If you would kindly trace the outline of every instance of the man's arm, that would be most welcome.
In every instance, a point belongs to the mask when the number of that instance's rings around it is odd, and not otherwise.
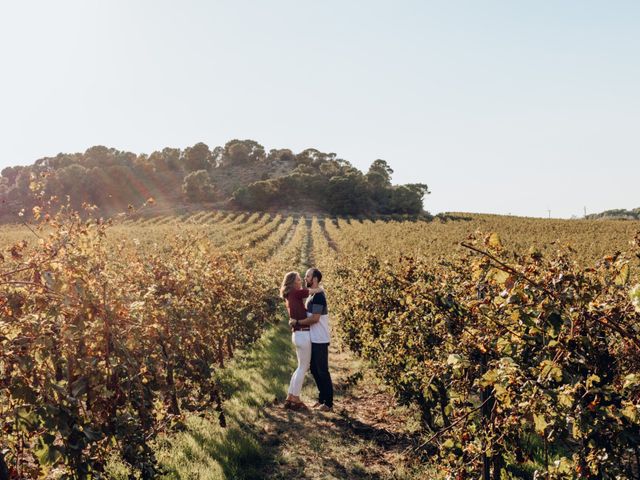
[[[309,326],[313,324],[318,323],[320,319],[321,314],[313,314],[306,319],[297,321],[297,324],[303,326]],[[292,327],[296,325],[296,320],[294,319],[290,319],[288,325]]]
[[[319,322],[321,314],[317,313],[313,314],[306,319],[302,320],[298,320],[298,324],[304,326],[309,326],[311,325]]]

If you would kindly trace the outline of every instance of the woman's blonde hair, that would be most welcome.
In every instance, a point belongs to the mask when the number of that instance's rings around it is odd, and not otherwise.
[[[280,290],[280,296],[286,300],[288,295],[293,289],[294,284],[299,274],[294,271],[292,271],[285,274]]]

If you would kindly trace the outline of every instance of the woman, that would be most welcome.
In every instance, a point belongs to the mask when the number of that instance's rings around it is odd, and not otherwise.
[[[309,330],[310,326],[297,326],[292,328],[292,341],[295,345],[298,365],[291,378],[288,394],[285,403],[285,408],[307,408],[300,398],[300,394],[302,387],[305,375],[309,368],[311,357],[311,342]],[[323,291],[322,287],[315,289],[302,288],[302,279],[297,272],[289,272],[284,277],[280,291],[281,297],[285,300],[289,314],[291,319],[303,320],[307,318],[306,308],[304,304],[304,299],[311,295]]]

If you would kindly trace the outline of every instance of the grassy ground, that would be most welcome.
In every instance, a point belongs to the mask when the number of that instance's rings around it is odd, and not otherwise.
[[[414,442],[410,424],[411,412],[395,406],[393,400],[372,377],[369,371],[346,352],[338,352],[334,346],[330,353],[330,366],[336,392],[335,412],[327,413],[314,411],[307,413],[295,412],[282,408],[291,374],[296,367],[295,354],[284,318],[279,324],[268,329],[260,340],[248,351],[238,355],[224,371],[223,385],[228,395],[224,408],[227,428],[220,428],[216,412],[212,409],[205,417],[191,416],[187,418],[185,430],[158,439],[156,447],[157,456],[165,471],[162,478],[215,480],[222,479],[389,479],[434,478],[409,461],[403,451]],[[302,395],[309,405],[315,401],[316,391],[312,378],[308,375]],[[111,478],[127,478],[125,470],[114,463],[108,473]]]
[[[158,459],[168,470],[165,478],[198,479],[250,479],[265,478],[262,472],[272,460],[273,454],[270,447],[262,442],[259,419],[263,416],[264,407],[283,395],[285,380],[295,368],[295,359],[291,354],[291,345],[282,323],[269,329],[252,349],[237,356],[224,371],[222,379],[227,398],[224,405],[224,411],[228,427],[220,428],[216,412],[212,411],[209,418],[188,417],[186,431],[161,439],[158,443]]]

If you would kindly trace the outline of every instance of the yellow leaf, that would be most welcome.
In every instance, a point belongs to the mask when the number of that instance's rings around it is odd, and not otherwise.
[[[494,233],[491,233],[486,241],[486,244],[490,247],[496,249],[502,249],[503,247],[500,237],[496,232],[492,232]]]
[[[549,425],[546,420],[544,416],[545,415],[540,415],[534,414],[534,420],[535,428],[536,432],[542,435],[544,435],[546,427]]]
[[[633,422],[636,422],[639,416],[639,407],[635,406],[632,402],[623,402],[625,405],[621,412],[624,416]]]
[[[620,269],[617,276],[615,278],[615,284],[621,286],[625,286],[629,280],[630,276],[630,270],[629,266],[626,262]]]
[[[496,268],[492,268],[488,274],[488,279],[495,281],[499,285],[504,287],[506,282],[509,278],[510,274],[502,270]]]

